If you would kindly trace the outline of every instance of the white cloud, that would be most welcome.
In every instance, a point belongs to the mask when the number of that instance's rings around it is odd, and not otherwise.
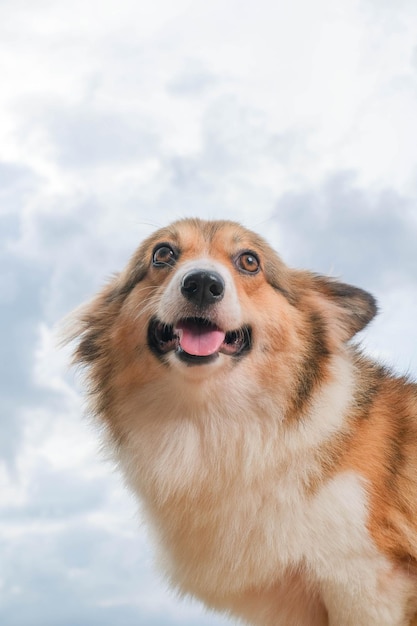
[[[291,185],[294,178],[312,181],[335,167],[359,169],[364,182],[382,183],[388,174],[397,185],[405,185],[415,178],[416,145],[412,142],[415,104],[414,27],[417,19],[412,4],[404,4],[397,10],[395,25],[382,21],[385,9],[369,3],[347,2],[331,5],[323,0],[312,4],[302,0],[283,5],[265,0],[243,6],[237,2],[191,3],[177,1],[173,3],[159,2],[149,8],[125,1],[115,6],[113,2],[104,2],[93,20],[95,3],[80,3],[70,10],[64,5],[45,3],[43,11],[25,3],[13,12],[7,11],[3,25],[3,45],[8,81],[2,91],[4,113],[3,152],[30,165],[50,178],[64,175],[65,165],[57,168],[54,151],[57,147],[73,161],[82,162],[96,148],[96,157],[115,168],[125,165],[119,154],[123,134],[125,151],[142,149],[132,127],[143,121],[150,130],[157,129],[161,153],[194,154],[202,148],[205,115],[216,102],[221,109],[226,98],[233,94],[239,105],[263,115],[269,134],[282,134],[294,129],[304,135],[310,151],[302,159],[287,165],[283,185]],[[49,129],[55,125],[55,138],[50,138]],[[126,133],[129,117],[132,134]],[[18,34],[18,45],[10,41]],[[111,150],[116,138],[117,152]]]

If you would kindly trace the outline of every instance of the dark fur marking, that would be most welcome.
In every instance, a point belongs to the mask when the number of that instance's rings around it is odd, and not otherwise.
[[[382,366],[371,363],[369,363],[358,353],[355,360],[355,364],[360,375],[360,379],[363,383],[356,389],[354,397],[354,406],[356,410],[357,419],[364,420],[369,418],[372,407],[387,373],[386,369]]]
[[[309,400],[314,389],[322,380],[324,366],[330,355],[326,340],[326,328],[324,320],[319,313],[312,312],[309,319],[310,324],[309,341],[303,362],[301,366],[293,402],[294,412],[297,414],[302,410]]]
[[[106,416],[106,411],[110,405],[111,391],[110,383],[113,366],[106,345],[105,336],[107,329],[102,328],[95,330],[90,330],[81,341],[76,354],[76,358],[80,363],[89,367],[89,394],[92,400],[93,414]]]
[[[397,406],[396,409],[400,418],[394,422],[396,430],[391,437],[389,442],[390,444],[389,463],[386,482],[392,493],[397,494],[402,492],[396,488],[398,481],[401,476],[402,469],[407,460],[404,452],[406,447],[406,443],[410,438],[410,431],[406,416],[406,411]],[[410,514],[407,503],[397,500],[397,506],[402,509],[406,514]]]
[[[417,558],[408,553],[403,553],[401,554],[394,554],[394,555],[401,566],[405,569],[407,573],[412,575],[416,577],[417,575]]]
[[[123,301],[131,292],[136,286],[140,282],[141,282],[146,275],[148,268],[148,266],[143,263],[139,263],[136,267],[132,269],[127,278],[123,284],[115,288],[107,295],[106,302],[109,303],[120,301]]]
[[[84,337],[80,342],[77,351],[77,358],[85,363],[90,363],[102,356],[103,352],[100,342],[102,331],[98,330],[90,330]]]

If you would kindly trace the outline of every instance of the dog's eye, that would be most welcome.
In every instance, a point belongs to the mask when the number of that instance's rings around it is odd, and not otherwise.
[[[260,263],[258,258],[255,253],[249,251],[245,251],[238,256],[236,260],[236,264],[239,269],[245,272],[254,274],[260,270]]]
[[[160,244],[154,249],[152,261],[155,267],[172,266],[175,262],[179,254],[168,244],[164,243]]]

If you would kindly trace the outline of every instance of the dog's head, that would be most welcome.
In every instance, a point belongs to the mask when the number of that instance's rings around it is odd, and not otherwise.
[[[141,245],[124,271],[115,278],[82,313],[75,333],[79,340],[75,360],[89,367],[93,391],[100,400],[98,411],[121,379],[131,392],[151,380],[174,372],[185,381],[206,381],[211,378],[227,377],[228,373],[242,367],[250,377],[255,371],[272,385],[286,385],[295,394],[306,395],[326,358],[366,325],[376,312],[374,299],[362,290],[318,275],[288,268],[261,237],[233,222],[189,219],[179,221],[156,232]]]

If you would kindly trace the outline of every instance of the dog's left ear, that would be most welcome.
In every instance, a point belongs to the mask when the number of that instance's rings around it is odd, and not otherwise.
[[[376,301],[372,295],[364,290],[338,281],[334,279],[319,275],[312,275],[313,292],[320,294],[323,304],[323,295],[328,322],[335,321],[338,333],[342,340],[347,341],[364,328],[374,317],[377,313],[377,305]]]

